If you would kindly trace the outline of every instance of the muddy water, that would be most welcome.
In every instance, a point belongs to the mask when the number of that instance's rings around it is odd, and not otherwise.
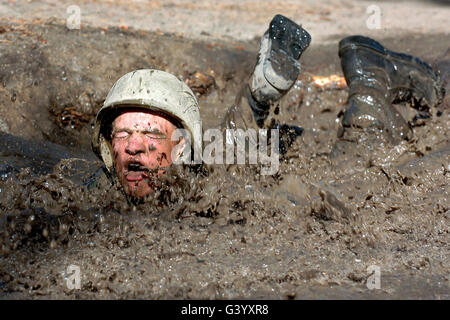
[[[81,184],[101,166],[88,149],[92,117],[100,106],[109,88],[118,77],[132,69],[154,67],[178,73],[198,92],[205,127],[216,127],[253,65],[257,44],[196,43],[171,36],[130,31],[89,29],[73,34],[55,23],[48,25],[14,25],[0,35],[11,42],[0,42],[2,118],[1,151],[0,210],[0,298],[145,298],[156,299],[179,298],[272,298],[281,299],[324,298],[420,298],[449,299],[449,183],[450,157],[448,104],[431,111],[432,118],[414,125],[415,140],[375,151],[370,162],[360,167],[344,163],[335,167],[327,157],[336,138],[337,118],[345,103],[347,90],[315,89],[309,75],[340,73],[336,47],[314,47],[302,57],[304,72],[294,88],[281,102],[279,119],[302,126],[306,131],[281,161],[279,173],[272,176],[261,175],[259,166],[205,166],[198,168],[177,167],[162,181],[159,191],[141,203],[130,204],[119,189],[108,186],[88,191]],[[433,63],[443,65],[450,57],[440,34],[426,39],[411,37],[408,42],[385,39],[393,49],[413,52]],[[68,289],[68,265],[80,266],[81,290]],[[381,289],[369,290],[366,284],[371,275],[370,266],[380,267]],[[397,108],[412,113],[408,104]]]

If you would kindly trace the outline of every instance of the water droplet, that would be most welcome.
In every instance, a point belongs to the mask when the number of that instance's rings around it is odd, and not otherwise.
[[[24,230],[26,233],[30,233],[32,229],[31,225],[27,223],[27,224],[24,225]]]
[[[55,249],[57,245],[55,240],[52,240],[50,243],[50,247],[51,249]]]

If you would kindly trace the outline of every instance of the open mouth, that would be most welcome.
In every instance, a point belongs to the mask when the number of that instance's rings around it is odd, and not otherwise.
[[[142,180],[147,177],[150,170],[146,167],[143,165],[139,163],[134,162],[129,164],[127,168],[126,177],[127,181],[138,181]]]
[[[148,168],[144,166],[139,163],[130,163],[128,166],[128,170],[129,172],[133,171],[134,172],[146,171],[150,170]]]

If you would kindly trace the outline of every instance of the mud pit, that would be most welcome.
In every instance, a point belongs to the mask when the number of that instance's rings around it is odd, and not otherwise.
[[[258,42],[198,42],[171,35],[130,30],[85,28],[79,31],[69,31],[60,23],[35,21],[31,24],[10,24],[2,26],[0,32],[0,118],[1,132],[0,231],[0,298],[107,298],[189,299],[252,298],[298,299],[311,298],[418,298],[449,299],[449,119],[448,98],[438,110],[430,110],[432,118],[414,125],[415,140],[376,153],[368,166],[361,168],[350,166],[333,167],[327,156],[336,138],[337,116],[345,103],[347,90],[322,90],[314,87],[310,79],[311,74],[341,74],[336,45],[312,46],[302,57],[303,73],[296,86],[280,104],[280,119],[304,127],[305,132],[281,163],[279,173],[273,176],[262,176],[255,166],[174,168],[160,192],[143,204],[129,206],[120,191],[113,189],[88,191],[79,185],[101,166],[91,153],[89,144],[93,118],[116,79],[131,70],[142,68],[157,68],[171,72],[190,83],[198,94],[205,128],[217,126],[255,63]],[[442,68],[443,77],[448,77],[450,54],[446,35],[437,34],[403,39],[377,39],[391,49],[412,53]],[[68,290],[66,283],[68,265],[79,265],[81,273],[81,290]],[[372,264],[381,270],[381,290],[369,290],[366,285]]]

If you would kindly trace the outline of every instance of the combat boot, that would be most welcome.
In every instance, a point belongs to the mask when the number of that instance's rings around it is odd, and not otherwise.
[[[280,145],[280,154],[285,154],[290,146],[303,131],[300,127],[270,122],[270,124],[264,124],[269,114],[270,108],[274,103],[282,98],[294,84],[298,77],[301,71],[301,66],[299,60],[302,54],[308,47],[311,41],[311,36],[307,31],[297,24],[284,16],[277,14],[271,21],[268,29],[264,34],[261,40],[257,62],[248,84],[248,88],[245,92],[246,98],[256,124],[260,127],[279,129]]]
[[[255,113],[258,123],[267,116],[268,110],[273,103],[277,101],[292,87],[300,73],[301,68],[299,60],[301,55],[307,48],[311,41],[311,37],[307,31],[289,19],[283,16],[278,14],[271,21],[268,29],[264,34],[261,40],[257,62],[249,82],[249,86],[252,97],[250,102],[252,109]]]
[[[391,103],[404,101],[413,98],[419,106],[428,107],[434,107],[442,101],[443,93],[441,80],[431,67],[417,58],[412,56],[387,50],[381,44],[374,40],[363,36],[352,36],[339,41],[339,53],[342,69],[349,89],[349,93],[346,110],[343,116],[341,130],[337,133],[340,140],[356,142],[371,140],[375,142],[380,138],[385,138],[388,143],[396,144],[403,139],[410,139],[412,135],[412,130],[408,123],[394,107]],[[338,141],[331,155],[337,156],[343,145]]]

